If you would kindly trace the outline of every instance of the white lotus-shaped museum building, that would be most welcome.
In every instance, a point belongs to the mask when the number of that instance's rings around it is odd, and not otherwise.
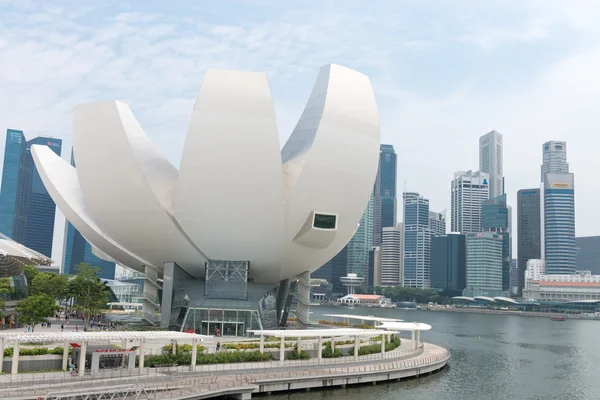
[[[338,253],[353,236],[369,200],[377,173],[379,152],[379,117],[374,94],[367,75],[331,63],[321,69],[307,104],[293,132],[281,151],[274,107],[266,74],[242,71],[208,70],[195,103],[179,169],[171,164],[152,143],[127,105],[116,100],[85,104],[75,108],[73,149],[76,169],[45,146],[32,146],[33,158],[46,188],[61,211],[94,248],[95,254],[144,273],[152,283],[162,279],[162,324],[173,326],[177,306],[201,307],[239,308],[239,302],[250,302],[255,310],[269,288],[276,288],[271,294],[281,308],[290,292],[306,290],[298,287],[307,273],[318,268]],[[149,297],[155,296],[157,290],[145,289]]]

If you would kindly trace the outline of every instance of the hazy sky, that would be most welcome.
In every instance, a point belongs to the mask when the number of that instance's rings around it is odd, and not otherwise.
[[[576,181],[576,224],[578,236],[600,234],[596,203],[600,197],[597,174],[600,138],[596,133],[600,123],[600,3],[589,1],[337,1],[100,1],[0,1],[0,132],[8,128],[23,129],[29,139],[40,134],[63,138],[63,157],[68,157],[72,140],[72,108],[79,103],[116,98],[128,103],[154,142],[174,164],[178,165],[194,100],[206,68],[242,69],[268,72],[283,146],[306,102],[319,67],[331,61],[363,72],[371,77],[380,110],[382,143],[392,143],[398,154],[398,188],[417,191],[431,200],[431,210],[450,209],[450,182],[455,170],[478,169],[478,137],[494,128],[504,135],[504,169],[509,203],[515,207],[517,189],[539,186],[542,141],[567,140],[570,166]],[[53,259],[60,263],[64,221],[57,218]]]

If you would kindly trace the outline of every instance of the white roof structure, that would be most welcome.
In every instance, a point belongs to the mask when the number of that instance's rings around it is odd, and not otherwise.
[[[463,300],[471,302],[475,302],[478,300],[480,300],[488,302],[494,302],[498,301],[511,303],[514,304],[518,304],[520,303],[511,298],[499,296],[492,298],[493,297],[479,296],[472,297],[464,296],[456,296],[451,298],[454,300]]]
[[[515,300],[511,298],[499,296],[495,297],[494,298],[495,301],[499,301],[506,302],[514,304],[518,304],[519,303]]]
[[[158,340],[162,339],[187,340],[197,340],[201,341],[213,339],[213,336],[200,335],[193,333],[189,333],[173,331],[153,331],[137,332],[121,331],[99,332],[35,332],[31,333],[14,331],[5,331],[0,333],[0,339],[11,342],[62,342],[66,341],[75,342],[81,342],[86,341],[90,342],[101,341],[117,341],[134,339],[134,341],[145,340]]]
[[[323,314],[322,317],[327,317],[347,319],[351,319],[365,321],[388,322],[402,322],[402,319],[398,319],[381,317],[369,316],[365,316],[353,314]]]
[[[380,141],[378,109],[368,76],[333,63],[321,68],[306,107],[288,141],[281,151],[271,92],[266,73],[213,70],[207,71],[193,109],[179,171],[174,167],[152,143],[127,105],[117,101],[96,102],[76,107],[74,113],[74,153],[76,169],[45,146],[35,145],[31,149],[35,164],[50,195],[63,214],[92,245],[96,253],[141,272],[144,265],[156,268],[161,276],[164,262],[174,262],[196,278],[204,276],[206,260],[240,260],[250,262],[253,281],[272,283],[317,269],[341,250],[352,237],[367,205],[377,173]]]
[[[394,331],[420,331],[431,330],[432,326],[428,324],[415,322],[386,322],[376,328],[389,330]]]
[[[32,265],[32,264],[39,265],[50,265],[53,261],[44,255],[33,250],[11,239],[0,232],[0,254],[15,259],[23,264]]]
[[[377,336],[383,334],[390,334],[389,330],[376,329],[339,328],[341,329],[318,329],[296,330],[248,330],[248,332],[258,335],[270,336],[282,338],[291,337],[300,337],[304,338],[309,337],[313,338],[324,337],[356,336]]]

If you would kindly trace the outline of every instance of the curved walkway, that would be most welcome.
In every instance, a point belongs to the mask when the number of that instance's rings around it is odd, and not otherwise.
[[[352,357],[344,357],[345,363],[339,362],[335,364],[317,364],[304,361],[304,365],[298,365],[298,362],[286,361],[284,366],[266,367],[266,363],[248,363],[247,368],[235,368],[210,371],[188,371],[189,367],[145,369],[146,374],[125,376],[81,379],[68,379],[57,382],[45,382],[23,376],[24,381],[0,384],[3,399],[35,400],[39,396],[53,400],[72,398],[74,394],[89,395],[88,399],[97,399],[103,394],[115,392],[136,392],[152,393],[152,398],[192,399],[212,398],[226,394],[241,399],[249,399],[252,393],[269,393],[273,392],[357,384],[372,383],[406,378],[434,372],[444,367],[450,356],[449,350],[426,342],[418,353],[408,357],[404,351],[396,350],[386,353],[386,359],[362,359],[370,356],[362,356],[357,360]],[[38,374],[22,374],[30,376]],[[262,365],[256,369],[256,364]]]

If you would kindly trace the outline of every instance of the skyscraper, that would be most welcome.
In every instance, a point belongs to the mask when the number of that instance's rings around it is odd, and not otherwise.
[[[422,197],[418,193],[410,192],[403,193],[403,227],[404,231],[403,246],[403,286],[426,288],[430,288],[430,278],[431,236],[429,214],[429,200]]]
[[[466,235],[466,249],[467,271],[466,288],[463,292],[465,296],[488,296],[493,297],[503,295],[502,268],[502,263],[503,241],[502,235],[491,232],[481,232],[479,233],[470,233]]]
[[[493,130],[479,138],[479,170],[489,175],[489,197],[494,198],[499,196],[504,193],[503,183],[503,136],[498,132]]]
[[[402,262],[403,244],[403,228],[401,223],[397,226],[383,228],[383,232],[381,252],[381,286],[397,286],[402,284],[403,268]]]
[[[464,171],[459,171],[454,174],[454,178],[451,184],[451,232],[468,233],[476,233],[481,231],[481,212],[482,202],[489,198],[489,192],[488,175],[482,172]]]
[[[373,239],[373,194],[362,217],[357,231],[347,245],[347,263],[346,272],[355,274],[364,278],[363,285],[367,287],[369,272],[369,252],[372,247]]]
[[[506,204],[506,193],[499,196],[482,202],[482,231],[501,233],[503,242],[502,255],[502,289],[507,292],[510,288],[510,265],[511,261],[510,246],[511,238],[509,228],[509,210]]]
[[[429,221],[430,229],[432,236],[444,235],[446,232],[446,214],[445,210],[439,213],[431,211],[429,213]]]
[[[546,274],[574,274],[576,269],[575,219],[574,194],[574,175],[570,173],[546,173],[544,184],[544,238],[546,269]]]
[[[569,165],[567,161],[567,149],[566,142],[562,141],[548,141],[543,144],[543,163],[541,167],[541,182],[544,182],[545,174],[550,173],[569,173]]]
[[[92,247],[72,224],[67,221],[65,223],[65,238],[63,254],[63,274],[77,274],[76,266],[81,263],[89,264],[100,269],[98,277],[102,279],[115,279],[115,263],[103,260],[92,253]]]
[[[431,288],[442,291],[445,296],[460,296],[466,285],[466,252],[465,235],[454,233],[437,236],[433,236],[431,243]]]
[[[517,270],[518,274],[517,281],[518,293],[521,294],[525,281],[525,273],[528,259],[541,259],[541,220],[540,197],[540,189],[522,189],[517,192]]]
[[[34,164],[30,149],[33,144],[46,145],[60,157],[62,140],[48,137],[38,137],[26,142],[21,131],[7,130],[7,145],[8,157],[5,156],[5,168],[9,167],[3,174],[3,187],[6,178],[6,190],[2,190],[3,194],[1,198],[3,218],[3,229],[13,231],[6,233],[14,240],[49,257],[51,255],[56,207],[45,187]],[[17,178],[15,187],[15,173],[18,169]],[[19,155],[19,146],[21,151]]]
[[[368,286],[381,286],[381,248],[378,246],[373,246],[369,252],[369,269]]]
[[[576,237],[576,254],[577,270],[590,270],[593,275],[600,275],[600,236],[589,236],[587,237]]]
[[[381,144],[380,149],[380,155],[378,171],[374,189],[373,246],[381,246],[382,242],[382,229],[385,227],[394,227],[396,224],[396,211],[397,207],[396,190],[397,157],[393,145]]]
[[[510,290],[511,294],[516,295],[518,291],[518,273],[517,260],[515,259],[511,259],[509,277],[509,282]]]
[[[346,291],[340,280],[341,277],[346,276],[347,254],[347,246],[345,246],[339,253],[317,270],[311,273],[311,278],[327,280],[333,287],[333,294],[343,295]]]
[[[64,241],[62,271],[65,274],[77,274],[76,266],[81,263],[85,263],[100,268],[99,278],[104,279],[115,279],[115,263],[103,260],[93,254],[91,246],[74,226],[69,222],[65,220],[65,237]],[[71,152],[71,165],[75,166],[73,154]]]
[[[7,129],[2,176],[2,182],[0,192],[0,232],[12,238],[13,234],[13,225],[15,213],[21,159],[25,151],[26,140],[22,131],[17,130]]]

